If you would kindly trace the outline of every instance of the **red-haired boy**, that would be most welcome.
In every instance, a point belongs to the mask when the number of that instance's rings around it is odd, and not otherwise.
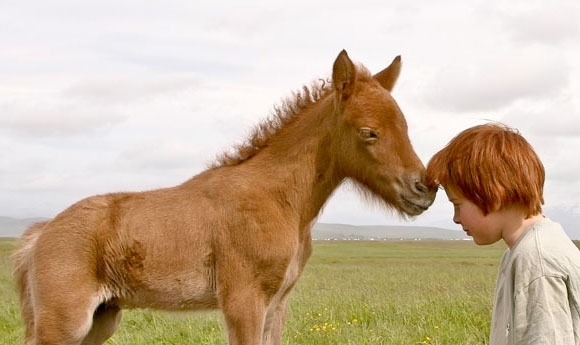
[[[543,189],[545,174],[543,165],[531,146],[517,131],[500,124],[486,124],[473,127],[463,131],[450,141],[448,145],[432,157],[427,166],[427,179],[443,187],[454,208],[453,220],[479,245],[491,244],[503,239],[508,247],[501,260],[496,288],[490,335],[490,345],[580,344],[580,252],[560,226],[542,215]]]

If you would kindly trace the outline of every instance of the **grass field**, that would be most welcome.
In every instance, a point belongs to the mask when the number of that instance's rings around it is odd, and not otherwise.
[[[501,244],[479,248],[469,241],[353,242],[315,242],[314,253],[290,299],[290,309],[284,335],[283,344],[355,344],[359,345],[376,344],[402,345],[417,344],[487,344],[493,292],[498,263],[505,246]],[[142,310],[125,311],[121,327],[107,345],[188,344],[227,344],[219,313],[213,312],[179,314]],[[22,344],[22,328],[19,317],[18,304],[11,277],[9,255],[15,247],[14,240],[0,240],[0,344]]]

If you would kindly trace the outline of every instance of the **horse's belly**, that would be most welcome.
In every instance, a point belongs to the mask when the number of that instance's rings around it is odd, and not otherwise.
[[[118,242],[106,248],[103,260],[103,275],[108,286],[119,305],[129,308],[149,308],[173,310],[213,309],[217,307],[217,303],[215,283],[215,264],[212,252],[208,249],[209,245],[201,239],[174,231],[162,239],[153,240],[142,235],[134,234],[122,242]]]
[[[170,275],[172,276],[158,277],[152,276],[136,285],[124,298],[120,299],[119,305],[130,308],[149,308],[169,310],[183,310],[216,309],[218,304],[215,291],[210,281],[201,277],[194,275]]]
[[[139,262],[124,266],[124,270],[115,272],[109,276],[113,286],[117,286],[118,293],[114,293],[118,298],[120,304],[127,307],[150,308],[172,310],[212,309],[217,307],[215,280],[215,266],[211,253],[189,258],[175,255],[162,257],[156,255],[146,256]]]

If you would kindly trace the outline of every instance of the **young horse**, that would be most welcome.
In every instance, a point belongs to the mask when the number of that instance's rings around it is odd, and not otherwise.
[[[140,193],[115,193],[90,197],[73,205],[49,221],[32,226],[23,236],[21,246],[15,254],[15,278],[19,288],[27,342],[38,345],[101,344],[113,334],[119,322],[122,308],[153,308],[171,310],[186,310],[220,308],[223,312],[230,345],[280,345],[288,295],[296,283],[312,251],[311,226],[328,198],[345,179],[351,179],[365,192],[403,215],[415,216],[427,209],[434,200],[435,190],[425,185],[424,167],[411,146],[404,116],[390,93],[399,75],[400,58],[374,77],[362,66],[356,67],[343,50],[334,61],[331,87],[324,84],[303,90],[277,110],[275,116],[257,128],[249,141],[232,154],[223,155],[216,165],[178,186]]]

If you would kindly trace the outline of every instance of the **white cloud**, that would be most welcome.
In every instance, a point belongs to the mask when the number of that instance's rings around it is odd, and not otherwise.
[[[517,124],[518,128],[530,134],[543,138],[544,143],[551,138],[580,138],[580,106],[573,97],[561,92],[558,96],[548,97],[543,97],[539,96],[535,99],[529,99],[511,107],[505,109],[502,121],[513,124]],[[560,146],[552,148],[566,150],[568,146]]]
[[[577,39],[580,34],[580,5],[577,1],[571,0],[556,0],[547,5],[546,1],[537,1],[505,2],[498,8],[489,10],[497,13],[503,28],[505,28],[512,41],[521,44],[539,43],[548,45],[571,44],[577,44]],[[494,4],[492,1],[488,4]]]
[[[194,166],[200,164],[196,160],[203,156],[202,147],[192,145],[175,138],[158,137],[154,137],[127,148],[121,153],[117,159],[118,166],[122,167],[128,171],[138,170],[157,171],[180,169],[201,170],[203,165],[196,167],[199,169],[194,169]]]
[[[140,190],[178,184],[204,168],[217,154],[244,140],[251,128],[268,115],[275,104],[309,81],[329,76],[334,58],[344,47],[353,59],[375,72],[385,67],[395,55],[403,54],[403,70],[394,94],[409,122],[411,139],[424,163],[459,131],[488,119],[502,121],[521,130],[538,151],[547,166],[547,201],[579,205],[578,187],[577,158],[580,117],[580,5],[573,0],[427,2],[341,1],[304,2],[252,1],[241,3],[215,1],[201,6],[195,2],[174,0],[158,3],[136,1],[75,3],[57,0],[1,3],[0,8],[0,163],[0,206],[7,215],[49,216],[86,195],[121,190]],[[372,224],[399,221],[389,213],[370,207],[353,192],[342,188],[326,207],[321,220]],[[441,194],[430,212],[416,219],[415,224],[450,224],[451,209]]]
[[[18,97],[0,103],[0,129],[4,128],[20,134],[39,137],[52,136],[71,136],[85,134],[94,134],[110,128],[116,124],[124,120],[124,116],[112,106],[88,104],[54,97],[48,97],[38,94],[30,94],[23,98]]]
[[[531,47],[502,54],[491,54],[468,61],[458,62],[439,71],[424,90],[424,99],[428,106],[441,110],[461,112],[481,112],[506,107],[519,100],[534,100],[538,98],[550,98],[557,94],[568,85],[568,68],[565,60],[555,52],[549,51],[541,51]]]
[[[160,77],[152,79],[110,79],[88,80],[70,86],[61,93],[63,97],[86,101],[95,104],[124,104],[141,101],[149,101],[155,97],[175,93],[190,91],[195,88],[199,87],[200,83],[197,79],[184,76],[176,76],[174,77]]]

